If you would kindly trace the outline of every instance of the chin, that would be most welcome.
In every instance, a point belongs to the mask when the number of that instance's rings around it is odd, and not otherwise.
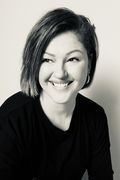
[[[53,97],[55,98],[51,98],[53,102],[55,102],[57,104],[65,104],[70,101],[68,100],[70,99],[61,98],[57,98]]]
[[[59,96],[55,97],[56,96],[52,97],[52,99],[53,101],[58,104],[67,104],[72,101],[74,101],[72,100],[76,98],[75,94],[74,96],[72,95],[68,96],[70,97],[65,96],[59,97],[61,96],[57,97]]]

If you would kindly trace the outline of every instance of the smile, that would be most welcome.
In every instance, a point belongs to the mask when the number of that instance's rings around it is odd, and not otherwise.
[[[72,83],[72,80],[71,82],[61,83],[63,82],[58,83],[60,82],[51,82],[53,86],[57,87],[55,88],[60,88],[60,89],[68,87],[68,85]]]

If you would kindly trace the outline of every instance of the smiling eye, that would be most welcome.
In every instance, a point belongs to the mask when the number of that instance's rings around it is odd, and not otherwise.
[[[45,63],[43,62],[50,63],[55,62],[51,59],[47,58],[43,58],[42,62]]]
[[[68,59],[67,62],[79,62],[81,60],[78,58],[75,57]]]

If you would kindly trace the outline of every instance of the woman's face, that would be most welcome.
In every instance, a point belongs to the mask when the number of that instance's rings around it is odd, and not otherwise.
[[[39,82],[41,86],[42,90],[41,96],[43,96],[43,98],[49,98],[54,102],[62,104],[67,103],[76,98],[77,93],[78,93],[85,83],[88,71],[88,59],[87,52],[83,45],[79,40],[77,36],[74,32],[68,31],[57,36],[50,42],[43,56],[43,61],[40,68],[39,75]]]

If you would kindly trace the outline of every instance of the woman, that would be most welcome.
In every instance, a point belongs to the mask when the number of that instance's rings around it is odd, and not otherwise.
[[[105,113],[102,107],[89,99],[79,94],[79,91],[84,88],[90,86],[93,79],[96,66],[96,62],[98,57],[98,42],[94,27],[86,17],[79,15],[68,9],[64,8],[59,8],[45,14],[32,29],[27,39],[23,54],[23,61],[21,77],[21,84],[22,92],[17,93],[4,102],[0,110],[0,180],[29,179],[41,179],[47,177],[54,177],[58,178],[71,177],[75,179],[81,179],[86,169],[88,171],[89,179],[94,180],[113,180],[113,172],[111,163],[109,135],[107,121]]]

